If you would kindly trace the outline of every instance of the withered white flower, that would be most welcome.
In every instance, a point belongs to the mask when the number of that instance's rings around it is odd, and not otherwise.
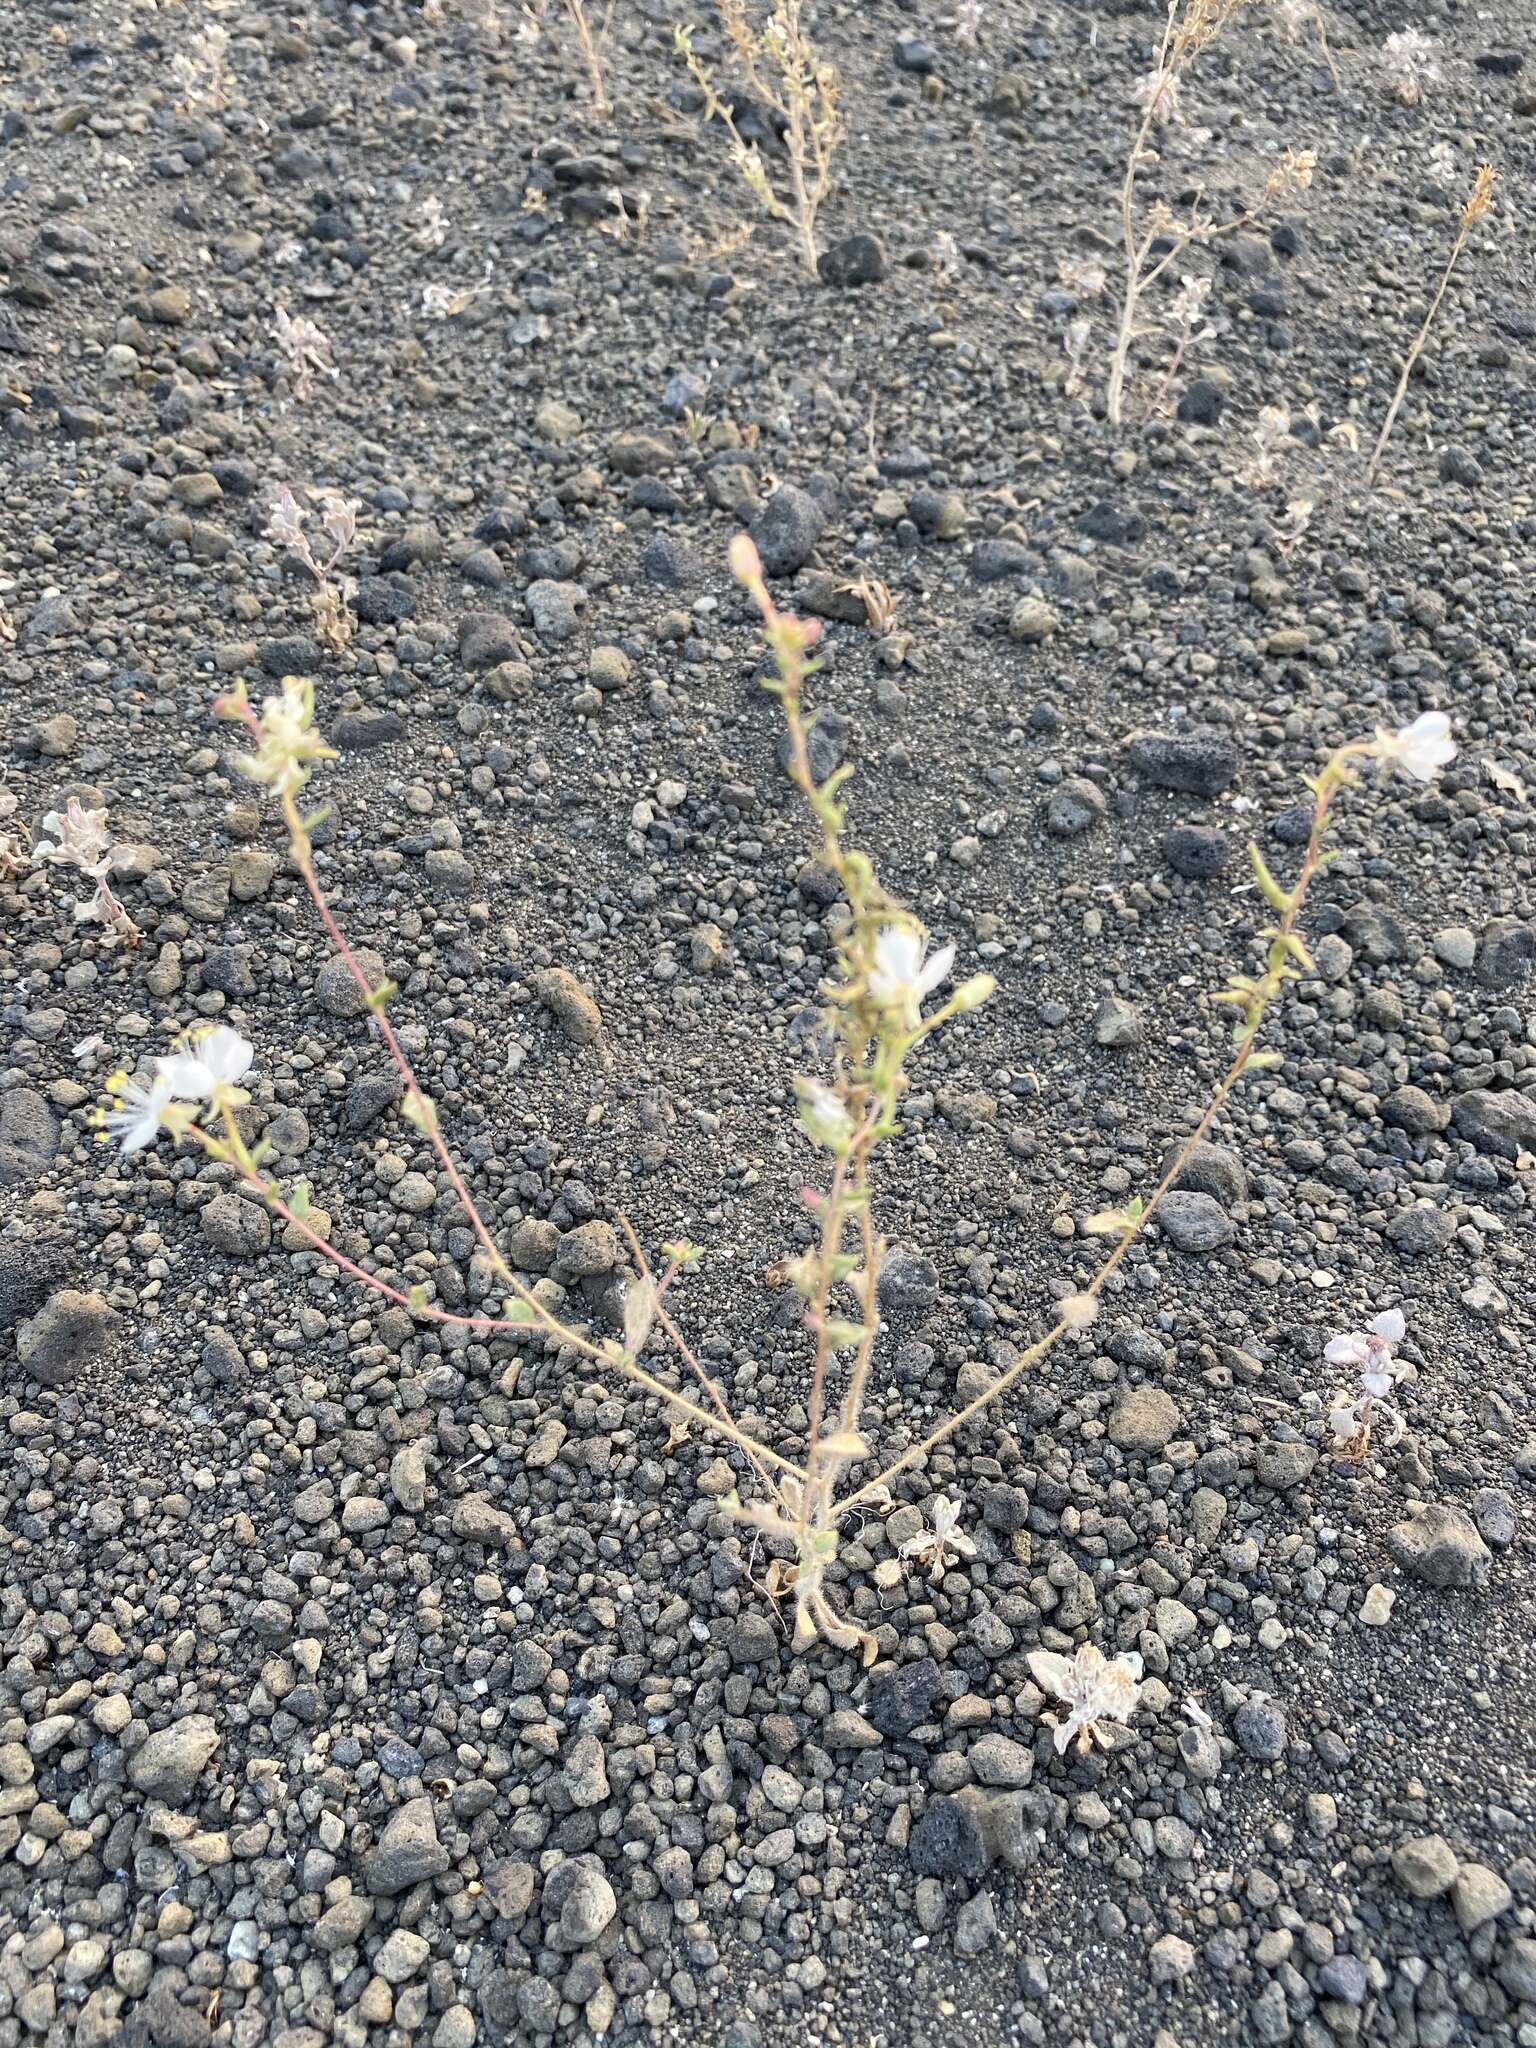
[[[1407,1426],[1401,1414],[1389,1398],[1395,1382],[1394,1350],[1405,1334],[1405,1320],[1400,1310],[1392,1309],[1377,1316],[1366,1331],[1342,1333],[1329,1341],[1324,1354],[1329,1362],[1358,1371],[1360,1393],[1338,1395],[1329,1411],[1329,1425],[1338,1452],[1357,1459],[1365,1456],[1377,1414],[1385,1418],[1391,1433],[1386,1442],[1395,1443],[1405,1434]]]
[[[47,841],[40,839],[32,854],[33,863],[73,866],[92,878],[99,878],[105,874],[113,837],[106,825],[107,809],[85,810],[77,798],[71,797],[62,812],[50,811],[42,819],[42,831],[52,837]]]
[[[931,1530],[922,1530],[902,1543],[899,1548],[899,1556],[924,1564],[934,1577],[941,1577],[950,1561],[949,1552],[960,1558],[970,1558],[976,1555],[976,1544],[958,1527],[963,1505],[958,1501],[939,1494],[931,1503],[933,1526]]]
[[[1084,1751],[1096,1742],[1102,1748],[1110,1747],[1110,1738],[1099,1724],[1104,1721],[1127,1722],[1140,1700],[1143,1661],[1139,1653],[1122,1653],[1108,1660],[1094,1644],[1084,1644],[1072,1659],[1047,1651],[1031,1652],[1027,1659],[1033,1679],[1067,1705],[1070,1711],[1065,1717],[1047,1717],[1055,1720],[1054,1742],[1058,1754],[1064,1754],[1075,1736]]]
[[[259,717],[259,744],[255,753],[240,756],[236,765],[242,774],[281,795],[302,788],[309,776],[311,763],[336,756],[313,729],[313,685],[307,678],[285,677],[279,695],[265,697]]]

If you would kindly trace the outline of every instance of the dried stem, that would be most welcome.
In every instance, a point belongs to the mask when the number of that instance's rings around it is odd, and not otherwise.
[[[713,1433],[724,1435],[760,1470],[760,1461],[798,1478],[801,1468],[743,1432],[720,1403],[712,1415],[644,1371],[618,1344],[596,1344],[554,1316],[512,1272],[478,1209],[438,1125],[437,1117],[385,1012],[386,991],[374,988],[335,918],[314,868],[310,829],[298,807],[294,789],[284,787],[278,793],[294,863],[330,939],[359,992],[404,1083],[411,1120],[427,1138],[472,1229],[504,1287],[526,1312],[522,1319],[429,1317],[491,1332],[517,1330],[526,1334],[530,1326],[625,1376]],[[380,1292],[386,1292],[417,1314],[424,1308],[341,1258],[280,1201],[245,1149],[232,1120],[227,1120],[229,1142],[239,1148],[231,1156],[247,1180],[285,1220],[293,1223],[330,1260]],[[261,726],[248,704],[237,713],[259,740]],[[695,1360],[694,1367],[715,1392]]]
[[[1403,361],[1397,384],[1377,441],[1366,468],[1366,482],[1373,484],[1403,401],[1413,368],[1422,352],[1471,229],[1490,210],[1495,176],[1492,166],[1485,163],[1479,167],[1472,189],[1461,211],[1457,233],[1434,296],[1419,330]]]
[[[594,31],[586,11],[585,0],[565,0],[566,11],[571,21],[588,77],[594,112],[601,118],[607,119],[614,110],[606,89],[601,53],[612,20],[613,4],[611,0],[600,29]]]

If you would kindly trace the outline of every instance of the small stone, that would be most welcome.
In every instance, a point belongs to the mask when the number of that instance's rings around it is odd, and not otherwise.
[[[1146,733],[1133,738],[1127,751],[1131,765],[1137,772],[1161,787],[1208,798],[1219,796],[1237,776],[1240,760],[1234,743],[1217,734],[1168,734]]]
[[[316,999],[330,1016],[344,1020],[361,1016],[367,1007],[367,1002],[346,962],[337,956],[324,962],[316,974],[314,984]],[[376,952],[365,948],[356,950],[354,957],[372,989],[378,989],[386,983],[387,975],[384,962]]]
[[[139,1790],[174,1806],[182,1806],[190,1799],[200,1774],[219,1747],[221,1738],[211,1716],[193,1713],[150,1735],[128,1761],[128,1780]]]
[[[790,575],[806,564],[826,525],[826,515],[817,499],[798,486],[786,483],[773,492],[752,521],[748,531],[757,548],[765,575],[777,576]]]
[[[544,398],[534,413],[534,429],[541,439],[557,446],[562,446],[578,438],[583,430],[583,422],[577,410],[554,396]]]
[[[818,258],[818,272],[823,282],[834,289],[850,289],[880,282],[887,276],[888,260],[882,243],[876,235],[857,231],[831,244]]]
[[[1368,1588],[1361,1605],[1359,1618],[1364,1625],[1372,1627],[1384,1627],[1389,1623],[1396,1598],[1395,1592],[1378,1582]]]
[[[530,986],[534,994],[564,1032],[569,1042],[583,1047],[601,1044],[603,1037],[603,1022],[597,1003],[568,970],[557,966],[537,971],[530,979]]]
[[[617,1898],[596,1854],[583,1854],[561,1861],[545,1880],[544,1907],[546,1915],[557,1915],[559,1935],[572,1947],[588,1947],[605,1931],[617,1912]]]
[[[46,1170],[56,1156],[60,1139],[60,1127],[46,1098],[35,1088],[13,1087],[0,1098],[0,1185],[19,1186]]]
[[[977,1783],[987,1787],[1013,1789],[1027,1787],[1032,1779],[1034,1763],[1033,1751],[1002,1733],[990,1732],[974,1741],[965,1756]]]
[[[904,1316],[920,1315],[933,1307],[939,1299],[939,1278],[937,1268],[931,1260],[903,1246],[893,1244],[888,1248],[881,1264],[877,1288],[880,1306],[889,1313]]]
[[[1393,1849],[1391,1858],[1394,1874],[1402,1888],[1415,1898],[1425,1900],[1443,1895],[1452,1888],[1459,1873],[1459,1861],[1447,1842],[1437,1834],[1404,1840]]]
[[[1145,1039],[1145,1024],[1134,1005],[1120,998],[1111,996],[1103,999],[1096,1010],[1093,1026],[1095,1044],[1108,1049],[1128,1049],[1142,1044]]]
[[[909,1863],[915,1875],[947,1879],[961,1878],[975,1884],[985,1873],[991,1860],[978,1818],[967,1806],[953,1797],[942,1795],[931,1798],[921,1818],[914,1824],[908,1846]]]
[[[578,1737],[570,1749],[560,1774],[562,1783],[574,1806],[584,1809],[602,1805],[609,1796],[609,1785],[602,1746],[595,1735],[586,1734]]]
[[[1389,1530],[1385,1542],[1396,1563],[1429,1585],[1442,1589],[1475,1587],[1484,1584],[1492,1557],[1471,1519],[1459,1508],[1433,1504]]]
[[[1244,1754],[1259,1761],[1274,1762],[1284,1755],[1287,1737],[1286,1715],[1274,1702],[1263,1698],[1254,1698],[1240,1705],[1233,1719],[1233,1733]]]
[[[365,1883],[372,1896],[394,1896],[427,1879],[441,1875],[449,1866],[449,1852],[439,1843],[431,1800],[425,1796],[409,1801],[390,1816],[376,1845],[365,1856],[363,1866]]]
[[[1053,607],[1038,597],[1026,596],[1014,607],[1009,620],[1009,635],[1015,641],[1027,644],[1039,643],[1049,639],[1057,629],[1060,620]]]
[[[1161,1234],[1178,1250],[1191,1255],[1206,1254],[1231,1242],[1236,1234],[1235,1225],[1217,1201],[1208,1193],[1174,1189],[1165,1196],[1156,1213],[1156,1221]]]
[[[1481,1488],[1472,1497],[1472,1510],[1479,1532],[1491,1549],[1501,1550],[1511,1548],[1519,1535],[1519,1521],[1514,1505],[1507,1494],[1496,1488]]]
[[[1194,1971],[1197,1961],[1196,1951],[1190,1943],[1178,1936],[1170,1933],[1163,1936],[1151,1947],[1148,1960],[1150,1980],[1155,1987],[1181,1981]]]
[[[1233,842],[1221,828],[1187,823],[1175,825],[1162,837],[1161,848],[1164,859],[1174,872],[1188,879],[1208,879],[1222,873],[1232,860]]]
[[[1451,1121],[1450,1105],[1435,1101],[1425,1090],[1413,1085],[1405,1085],[1393,1091],[1384,1098],[1381,1110],[1382,1122],[1415,1135],[1426,1135],[1445,1130]]]
[[[1110,1442],[1122,1450],[1151,1454],[1163,1449],[1178,1431],[1182,1418],[1170,1394],[1158,1387],[1142,1386],[1126,1392],[1112,1413],[1106,1429]]]
[[[957,1953],[963,1956],[978,1956],[991,1946],[998,1936],[999,1930],[991,1893],[982,1888],[961,1904],[957,1912],[954,1942]]]
[[[1447,927],[1435,932],[1432,943],[1435,956],[1444,964],[1458,971],[1467,971],[1473,967],[1476,954],[1476,941],[1472,932],[1464,927]]]
[[[1255,1475],[1259,1483],[1273,1491],[1287,1491],[1305,1482],[1315,1468],[1318,1454],[1313,1447],[1303,1442],[1266,1440],[1259,1445],[1255,1453]]]
[[[1460,1866],[1452,1889],[1451,1902],[1462,1933],[1467,1936],[1508,1910],[1513,1902],[1513,1892],[1503,1878],[1485,1865],[1473,1863]]]
[[[1477,977],[1484,986],[1493,989],[1513,988],[1526,980],[1536,964],[1536,926],[1512,917],[1501,917],[1493,920],[1485,927],[1477,943],[1475,962]]]
[[[1403,1257],[1417,1259],[1438,1256],[1449,1247],[1455,1235],[1454,1221],[1448,1213],[1427,1199],[1394,1216],[1387,1226],[1386,1237]]]
[[[1476,1089],[1459,1096],[1452,1107],[1452,1120],[1458,1132],[1481,1150],[1514,1160],[1524,1151],[1536,1151],[1536,1100],[1515,1088],[1496,1091]]]
[[[879,1733],[893,1740],[905,1738],[913,1729],[934,1716],[941,1688],[941,1677],[937,1663],[931,1656],[908,1661],[893,1671],[882,1673],[871,1682],[866,1703],[868,1720]]]
[[[422,1439],[416,1439],[403,1445],[395,1452],[390,1464],[389,1481],[392,1494],[401,1510],[411,1514],[420,1513],[426,1504],[426,1442]]]
[[[1052,792],[1045,809],[1045,827],[1050,836],[1066,839],[1082,836],[1093,830],[1107,816],[1107,801],[1098,786],[1085,778],[1072,777],[1065,780]]]
[[[120,1321],[101,1294],[64,1289],[53,1294],[38,1313],[21,1326],[17,1334],[17,1357],[22,1367],[44,1387],[57,1388],[69,1385],[84,1367],[107,1349]]]
[[[1496,1971],[1498,1981],[1511,1997],[1536,2006],[1536,1938],[1516,1935],[1509,1942]]]
[[[373,1968],[390,1986],[398,1986],[408,1982],[420,1969],[431,1952],[431,1945],[424,1937],[407,1928],[396,1928],[389,1935],[373,1957]]]
[[[217,1250],[234,1258],[253,1258],[267,1251],[271,1241],[271,1222],[267,1210],[257,1203],[231,1192],[223,1192],[205,1205],[199,1213],[199,1221],[204,1237]]]

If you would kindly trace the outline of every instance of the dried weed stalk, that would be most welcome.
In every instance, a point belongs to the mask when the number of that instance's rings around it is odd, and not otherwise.
[[[1484,163],[1478,167],[1472,188],[1461,211],[1457,233],[1438,285],[1423,322],[1403,361],[1396,388],[1366,470],[1367,484],[1374,482],[1404,397],[1413,368],[1422,352],[1455,268],[1472,230],[1491,210],[1496,173],[1491,164]]]
[[[707,117],[720,120],[727,132],[732,159],[755,198],[768,214],[789,226],[796,236],[805,270],[813,277],[818,274],[817,214],[831,187],[833,157],[845,133],[839,105],[840,81],[836,68],[818,54],[805,23],[803,0],[775,0],[761,19],[750,13],[748,0],[717,0],[720,18],[749,91],[782,134],[786,160],[787,198],[776,189],[755,142],[748,142],[739,130],[735,103],[723,96],[692,46],[693,29],[679,27],[675,42],[704,98]]]
[[[1118,333],[1110,359],[1105,405],[1111,425],[1121,425],[1130,352],[1142,332],[1139,320],[1141,299],[1150,286],[1181,259],[1192,244],[1209,242],[1252,225],[1267,205],[1310,184],[1316,159],[1312,152],[1287,150],[1255,204],[1231,220],[1219,223],[1200,211],[1198,200],[1188,217],[1179,220],[1162,201],[1154,202],[1143,221],[1138,221],[1137,186],[1142,172],[1158,160],[1152,134],[1179,121],[1182,83],[1191,65],[1234,19],[1245,0],[1169,0],[1164,32],[1151,70],[1138,84],[1133,97],[1142,111],[1129,154],[1120,197],[1125,272]]]

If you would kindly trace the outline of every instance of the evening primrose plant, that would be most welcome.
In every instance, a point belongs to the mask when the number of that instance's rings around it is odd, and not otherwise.
[[[750,540],[740,535],[731,549],[731,570],[758,610],[789,745],[789,770],[816,823],[819,862],[836,877],[847,906],[822,994],[822,1070],[796,1078],[798,1125],[821,1165],[802,1194],[814,1220],[811,1246],[782,1268],[799,1296],[809,1355],[806,1429],[797,1461],[743,1430],[671,1314],[671,1288],[699,1255],[688,1243],[666,1244],[655,1267],[626,1222],[636,1277],[629,1283],[619,1337],[566,1322],[512,1270],[478,1208],[387,1013],[393,989],[373,983],[336,922],[316,873],[304,793],[314,771],[334,755],[315,730],[312,686],[291,677],[257,709],[240,688],[215,706],[252,741],[237,766],[279,806],[293,863],[404,1084],[402,1113],[430,1146],[497,1279],[502,1297],[481,1314],[450,1313],[418,1286],[404,1291],[345,1256],[311,1222],[307,1187],[282,1185],[241,1127],[254,1048],[226,1025],[192,1033],[142,1077],[112,1076],[100,1132],[133,1153],[164,1133],[222,1163],[320,1258],[425,1323],[543,1338],[628,1380],[688,1422],[727,1441],[752,1475],[746,1498],[733,1491],[719,1505],[774,1551],[770,1588],[793,1601],[793,1643],[804,1650],[821,1639],[873,1662],[877,1643],[840,1610],[831,1585],[843,1527],[892,1505],[891,1484],[999,1401],[1062,1340],[1094,1322],[1104,1288],[1158,1215],[1159,1206],[1247,1073],[1279,1062],[1259,1041],[1268,1014],[1289,983],[1313,971],[1299,925],[1308,888],[1329,857],[1325,842],[1337,803],[1371,764],[1427,783],[1456,753],[1442,712],[1337,748],[1308,782],[1314,818],[1295,882],[1285,888],[1251,847],[1254,873],[1271,914],[1256,972],[1236,976],[1216,1000],[1236,1009],[1231,1064],[1149,1195],[1087,1222],[1085,1232],[1113,1239],[1085,1286],[1056,1304],[1049,1325],[988,1387],[926,1434],[879,1461],[863,1417],[883,1333],[877,1287],[887,1248],[874,1216],[880,1154],[898,1132],[909,1065],[935,1033],[980,1008],[994,992],[989,974],[951,984],[956,948],[934,945],[920,917],[881,887],[868,856],[849,844],[842,792],[848,769],[818,778],[809,752],[806,698],[820,626],[776,607]],[[1102,1738],[1098,1722],[1126,1720],[1138,1701],[1139,1663],[1094,1654],[1042,1662],[1034,1675],[1069,1708],[1057,1740]],[[962,1502],[945,1495],[932,1503],[932,1527],[899,1546],[903,1561],[937,1575],[976,1548],[961,1530]],[[686,1393],[641,1363],[648,1346],[666,1342],[696,1382]],[[1363,1337],[1369,1369],[1360,1397],[1381,1404],[1379,1361]]]

